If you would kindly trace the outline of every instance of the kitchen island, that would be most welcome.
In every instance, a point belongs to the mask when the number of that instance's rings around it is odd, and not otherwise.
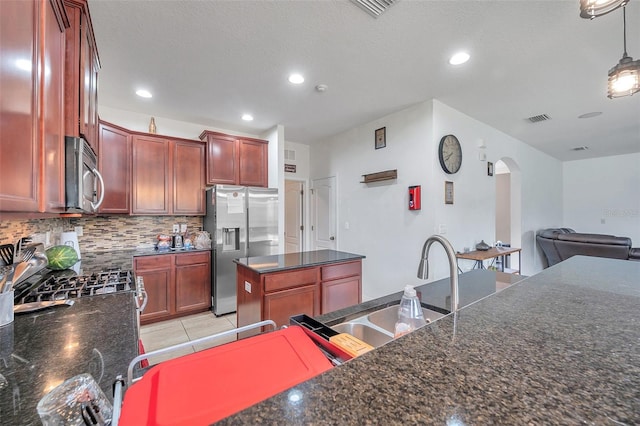
[[[445,317],[226,419],[221,424],[537,424],[639,424],[640,418],[640,262],[576,256],[489,296],[482,298]],[[321,321],[334,324],[400,298],[393,295],[320,317]],[[425,298],[431,291],[433,305],[446,303],[446,298],[438,300],[445,288],[430,289],[428,284],[417,288]],[[482,293],[469,297],[467,284],[461,282],[460,287],[461,306]],[[491,271],[474,271],[485,275]]]
[[[238,327],[269,319],[275,321],[278,327],[288,324],[291,316],[303,313],[312,316],[318,315],[359,304],[361,300],[361,261],[366,256],[333,250],[317,250],[313,251],[236,259],[237,321]],[[247,337],[260,331],[242,332],[238,337]]]
[[[0,328],[0,375],[0,420],[0,426],[41,425],[36,407],[39,400],[52,389],[67,379],[83,373],[91,374],[108,397],[112,400],[112,386],[117,375],[124,374],[129,363],[138,353],[138,338],[136,308],[132,291],[77,298],[72,306],[56,307],[33,313],[16,315],[13,323]]]

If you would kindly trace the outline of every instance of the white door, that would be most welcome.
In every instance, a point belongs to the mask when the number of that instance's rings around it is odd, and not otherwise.
[[[318,179],[313,181],[312,199],[313,211],[313,221],[312,230],[314,249],[336,249],[336,200],[335,177],[327,177],[329,178]]]
[[[303,205],[304,183],[301,181],[285,180],[285,253],[299,252],[303,251]]]

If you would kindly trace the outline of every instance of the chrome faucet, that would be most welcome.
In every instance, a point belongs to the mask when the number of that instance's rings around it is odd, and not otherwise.
[[[449,241],[440,235],[431,235],[425,242],[422,251],[422,257],[419,266],[417,277],[421,279],[428,279],[429,270],[428,261],[429,252],[431,245],[435,242],[439,242],[444,248],[448,258],[450,269],[451,299],[451,311],[455,313],[458,309],[458,282],[457,265],[455,251]]]

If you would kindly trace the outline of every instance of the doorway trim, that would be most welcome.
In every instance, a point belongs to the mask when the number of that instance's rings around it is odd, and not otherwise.
[[[307,251],[307,247],[309,246],[309,226],[307,225],[309,223],[309,208],[308,210],[309,202],[309,185],[307,179],[293,178],[285,178],[284,202],[285,208],[285,231],[286,229],[286,181],[300,183],[302,187],[302,194],[300,198],[301,206],[301,225],[303,229],[300,234],[301,238],[300,251]],[[286,235],[285,237],[285,253],[286,251]]]
[[[510,174],[510,220],[511,224],[510,231],[511,240],[510,242],[512,247],[517,247],[523,249],[522,218],[522,174],[521,169],[517,162],[510,157],[503,157],[498,160],[505,164],[509,170]],[[514,256],[511,260],[512,264],[512,268],[522,269],[522,265],[518,264],[516,268],[513,264],[519,262]]]

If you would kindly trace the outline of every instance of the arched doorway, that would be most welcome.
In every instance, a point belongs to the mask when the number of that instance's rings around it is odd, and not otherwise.
[[[508,157],[503,157],[494,165],[494,170],[496,185],[496,207],[495,205],[496,216],[495,230],[496,230],[495,240],[516,247],[522,248],[522,230],[521,201],[522,197],[521,192],[521,173],[519,165],[512,159]],[[511,269],[517,269],[521,267],[518,263],[518,258],[514,256],[511,260],[511,265],[505,265]]]

